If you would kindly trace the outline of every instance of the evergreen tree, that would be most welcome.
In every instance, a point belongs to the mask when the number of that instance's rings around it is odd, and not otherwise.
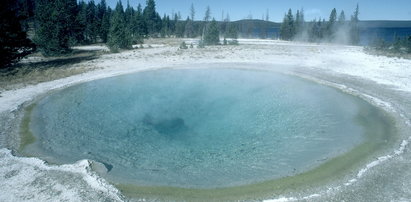
[[[193,38],[196,37],[196,34],[194,26],[195,10],[194,6],[195,5],[191,4],[190,9],[190,17],[192,18],[187,18],[185,26],[185,36],[189,38]]]
[[[127,6],[125,10],[125,14],[126,32],[131,34],[132,43],[133,42],[138,42],[140,37],[139,36],[135,34],[135,28],[137,25],[136,16],[136,12],[132,6],[131,7],[129,1],[127,1]]]
[[[99,28],[98,26],[99,31],[99,35],[103,43],[106,43],[107,41],[107,37],[110,25],[110,15],[108,12],[108,10],[107,5],[105,0],[101,0],[97,7],[98,7],[98,12]]]
[[[228,23],[227,26],[227,30],[225,36],[225,38],[237,39],[238,37],[238,29],[236,25],[232,23]]]
[[[181,38],[183,38],[185,33],[186,21],[184,21],[178,20],[176,24],[175,33],[176,37]]]
[[[310,35],[309,40],[312,42],[319,42],[324,39],[324,34],[326,31],[327,30],[326,25],[325,19],[321,20],[321,17],[318,21],[314,20],[311,24],[311,28],[309,32]]]
[[[127,1],[127,6],[125,10],[125,21],[127,26],[131,27],[132,25],[135,12],[134,10],[130,5],[129,1]]]
[[[192,21],[196,20],[195,19],[195,9],[193,4],[192,2],[190,9],[190,16]]]
[[[34,14],[35,0],[17,0],[18,8],[20,8],[16,11],[18,17],[19,15],[20,23],[22,26],[22,31],[27,32],[28,32],[30,28],[29,23],[33,23],[34,21]],[[3,6],[7,7],[8,2],[4,2],[3,5]]]
[[[205,14],[204,19],[205,22],[209,22],[211,18],[211,10],[209,6],[207,6]]]
[[[350,34],[351,44],[356,45],[359,43],[359,25],[358,27],[359,19],[359,5],[357,4],[356,8],[353,15],[351,16],[350,27]]]
[[[395,52],[400,52],[402,45],[402,41],[401,37],[400,37],[395,33],[394,32],[394,36],[393,39],[394,37],[393,50]]]
[[[9,65],[17,62],[23,57],[31,53],[35,50],[35,46],[27,37],[26,31],[23,30],[20,22],[23,18],[28,16],[22,16],[18,14],[18,6],[14,0],[3,0],[2,5],[0,8],[0,68],[4,68],[9,66]],[[27,13],[24,15],[28,15]]]
[[[204,22],[202,28],[202,32],[201,37],[202,35],[202,40],[206,40],[204,39],[205,37],[205,35],[209,26],[209,24],[208,23],[211,18],[211,10],[209,6],[207,6],[204,17]]]
[[[176,36],[177,36],[177,23],[178,25],[179,18],[177,14],[174,14],[173,19],[170,24],[170,28],[172,33]]]
[[[110,26],[111,12],[112,14],[111,8],[108,7],[106,11],[105,11],[103,16],[102,19],[100,30],[100,36],[103,43],[107,43],[108,39],[109,29],[110,31]]]
[[[219,31],[218,24],[215,19],[213,19],[210,24],[208,28],[206,30],[204,37],[204,41],[205,45],[215,45],[219,44],[220,41],[219,36],[220,35]]]
[[[132,48],[131,34],[128,31],[127,26],[125,20],[125,16],[123,8],[121,1],[119,1],[116,6],[115,10],[113,12],[110,23],[110,27],[107,46],[108,45],[111,51],[116,52],[120,49],[128,49]]]
[[[73,30],[74,34],[73,37],[72,41],[73,40],[75,44],[82,44],[87,43],[87,40],[88,36],[86,35],[87,17],[87,5],[83,0],[81,1],[80,1],[78,5],[78,9],[74,25]]]
[[[407,40],[406,49],[407,47],[407,53],[411,53],[411,35],[410,35]]]
[[[77,5],[76,0],[38,0],[36,6],[36,18],[37,28],[36,32],[35,41],[42,53],[47,56],[52,55],[64,54],[70,51],[70,46],[69,42],[74,22],[75,22],[75,13],[72,13],[72,11]]]
[[[288,20],[286,14],[285,14],[283,18],[283,20],[281,24],[280,31],[280,38],[283,40],[287,40],[286,37],[287,35],[288,37],[288,31],[287,33],[288,27],[288,23],[289,25]]]
[[[169,37],[171,33],[170,30],[170,21],[169,16],[167,16],[164,14],[162,21],[161,37]]]
[[[141,4],[138,4],[135,18],[136,22],[136,27],[134,28],[135,36],[138,36],[140,40],[141,43],[143,38],[148,34],[146,22],[145,22],[144,18]]]
[[[98,19],[97,18],[97,9],[94,0],[90,0],[87,5],[86,14],[86,28],[85,30],[87,38],[87,41],[90,41],[91,43],[95,43],[97,42],[97,38],[99,31],[98,27],[99,23]]]
[[[304,8],[302,8],[300,12],[300,22],[302,25],[303,26],[304,26],[305,20]]]
[[[294,37],[296,33],[294,17],[293,16],[292,11],[290,8],[288,12],[285,16],[282,24],[280,30],[280,34],[282,39],[285,40],[292,40]]]
[[[331,40],[333,40],[335,37],[336,28],[337,16],[337,12],[335,8],[331,11],[331,12],[327,26],[327,37]]]
[[[295,23],[294,18],[293,16],[292,11],[290,8],[287,15],[288,23],[289,23],[288,28],[288,32],[289,34],[288,39],[291,40],[292,40],[295,35]]]
[[[304,16],[304,9],[300,9],[302,10],[297,10],[296,16],[295,19],[295,35],[298,35],[300,37],[305,37],[306,31],[307,33],[306,26]]]
[[[185,26],[185,36],[189,38],[194,38],[195,36],[194,23],[192,19],[188,18],[187,18]]]
[[[298,10],[297,9],[295,20],[295,31],[296,33],[300,33],[302,26],[301,26],[302,24],[300,11]]]
[[[308,29],[309,37],[309,41],[312,42],[316,41],[316,34],[318,29],[317,24],[318,26],[317,21],[315,18],[314,20],[312,20]]]
[[[106,0],[100,0],[100,2],[97,6],[97,13],[98,19],[102,20],[104,15],[107,11],[107,7]]]
[[[154,0],[147,0],[146,3],[147,4],[143,11],[144,19],[146,23],[147,29],[149,35],[154,36],[161,31],[161,18],[157,12],[156,11],[156,5]]]
[[[344,10],[342,10],[338,18],[338,23],[341,25],[345,24],[346,18]]]

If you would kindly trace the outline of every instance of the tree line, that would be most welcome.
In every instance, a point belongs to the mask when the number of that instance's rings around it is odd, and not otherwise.
[[[195,21],[196,11],[192,3],[190,9],[190,15],[186,19],[182,18],[179,12],[171,15],[160,16],[156,9],[156,4],[154,0],[146,0],[144,7],[140,4],[134,7],[128,3],[125,7],[119,0],[114,9],[107,6],[106,0],[100,0],[99,4],[92,0],[86,1],[70,0],[3,0],[0,15],[1,24],[0,31],[0,43],[1,67],[13,64],[26,55],[38,50],[45,56],[52,56],[70,53],[72,46],[99,43],[105,43],[114,53],[120,49],[130,49],[135,44],[143,43],[145,38],[170,37],[186,37],[190,38],[201,37],[203,45],[211,45],[220,43],[220,37],[237,39],[237,27],[230,23],[229,18],[219,23],[211,17],[211,10],[208,6],[205,12],[204,19]],[[34,36],[27,37],[27,33],[34,33]]]
[[[193,3],[190,8],[190,15],[184,21],[180,14],[176,13],[171,16],[167,15],[161,17],[156,10],[156,4],[154,0],[147,0],[144,8],[140,3],[135,8],[128,3],[125,8],[119,0],[113,10],[107,6],[106,1],[102,0],[97,4],[92,0],[87,3],[82,0],[77,5],[76,0],[36,0],[35,18],[36,26],[36,35],[34,40],[43,54],[48,55],[63,53],[70,51],[70,46],[81,44],[90,44],[98,42],[106,43],[112,51],[117,51],[120,49],[131,49],[133,44],[143,43],[144,38],[171,37],[183,38],[182,37],[194,38],[202,35],[206,44],[214,44],[215,42],[210,41],[208,34],[220,36],[220,32],[226,35],[234,36],[236,32],[232,27],[226,31],[220,29],[227,23],[215,24],[214,19],[211,21],[211,12],[208,6],[203,21],[194,21],[195,15],[195,9]],[[61,33],[60,37],[54,37],[56,33]],[[49,13],[55,13],[57,16],[50,16]],[[219,33],[215,33],[215,26]]]
[[[37,50],[46,56],[52,56],[70,53],[72,46],[99,43],[105,43],[114,52],[124,49],[131,49],[133,44],[142,44],[146,38],[172,37],[183,38],[200,38],[199,47],[218,44],[236,44],[239,30],[238,24],[230,22],[229,13],[226,18],[218,22],[212,17],[210,7],[207,7],[201,20],[196,20],[197,11],[192,3],[189,9],[189,15],[184,20],[179,12],[162,16],[157,12],[155,0],[146,0],[145,5],[138,4],[133,6],[128,3],[125,7],[119,0],[114,9],[106,5],[106,0],[101,0],[97,3],[93,0],[86,1],[82,0],[3,0],[0,9],[0,68],[6,67],[17,62],[23,57]],[[338,13],[336,9],[331,10],[329,19],[316,19],[306,23],[303,9],[297,10],[294,14],[290,8],[285,15],[280,28],[280,38],[284,40],[297,40],[313,42],[334,42],[355,45],[359,43],[359,9],[358,5],[348,21],[343,10]],[[403,39],[393,44],[395,49],[401,50],[408,46],[409,39]],[[220,43],[221,37],[225,39]],[[382,41],[378,46],[383,46]],[[268,11],[266,17],[268,21]]]
[[[298,10],[297,11],[294,17],[294,15],[291,9],[285,14],[280,30],[280,35],[281,39],[286,40],[296,40],[314,42],[326,42],[350,44],[357,45],[359,42],[359,8],[358,3],[354,12],[349,21],[347,21],[345,12],[342,10],[337,17],[337,11],[334,7],[331,12],[328,21],[324,19],[315,19],[310,22],[306,22],[304,18],[304,9]]]
[[[378,51],[382,51],[387,53],[398,54],[411,54],[411,36],[401,37],[400,37],[396,35],[395,34],[393,42],[389,42],[381,38],[375,38],[370,44],[367,48],[369,49],[373,49]]]

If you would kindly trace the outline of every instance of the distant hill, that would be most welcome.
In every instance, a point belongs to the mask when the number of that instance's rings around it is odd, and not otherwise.
[[[359,26],[365,28],[411,28],[411,21],[398,21],[380,20],[375,20],[371,21],[360,21]]]
[[[240,37],[249,38],[278,38],[281,25],[281,23],[252,19],[247,19],[245,20],[234,21],[230,23],[232,23],[238,27]],[[385,30],[383,34],[377,34],[387,36],[383,38],[391,39],[394,33],[405,36],[410,35],[411,25],[411,21],[402,21],[380,20],[373,20],[369,21],[360,21],[359,26],[363,32],[375,32],[374,29],[381,29]],[[371,33],[365,33],[368,35]]]
[[[231,22],[237,25],[242,33],[249,29],[272,28],[280,28],[281,24],[276,22],[267,21],[252,19],[251,20],[247,19],[246,20],[242,20]],[[361,26],[359,27],[366,27],[391,28],[410,28],[411,26],[411,20],[407,21],[382,20],[369,20],[365,21],[360,21],[359,25]]]

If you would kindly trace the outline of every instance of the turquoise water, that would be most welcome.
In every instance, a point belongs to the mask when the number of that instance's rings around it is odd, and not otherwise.
[[[363,128],[355,121],[359,110],[358,99],[340,92],[334,89],[289,76],[262,71],[223,69],[194,69],[190,70],[160,70],[143,72],[94,81],[74,86],[54,93],[40,100],[31,115],[30,127],[38,141],[28,150],[41,156],[48,156],[61,163],[70,163],[82,159],[90,159],[104,163],[109,170],[106,177],[115,183],[129,183],[146,186],[170,186],[192,188],[210,188],[236,186],[264,181],[297,174],[311,169],[327,160],[351,149],[363,140]]]

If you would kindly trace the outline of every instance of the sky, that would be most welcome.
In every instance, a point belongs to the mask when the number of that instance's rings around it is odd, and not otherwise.
[[[332,9],[336,7],[338,14],[343,9],[348,19],[353,12],[358,2],[360,9],[360,20],[411,20],[411,0],[308,0],[219,0],[156,0],[157,10],[162,17],[165,14],[170,15],[179,12],[184,19],[189,15],[191,3],[193,4],[196,11],[195,20],[199,20],[203,18],[207,6],[210,6],[212,15],[216,20],[221,20],[222,16],[226,17],[228,12],[231,21],[251,18],[256,19],[261,19],[266,16],[268,10],[270,21],[281,22],[286,11],[291,8],[295,14],[295,10],[303,8],[305,12],[305,17],[307,21],[320,18],[328,18]],[[128,0],[131,6],[136,8],[138,3],[141,3],[144,9],[146,0]],[[118,0],[106,0],[108,5],[113,8]],[[122,0],[125,7],[127,4],[127,0]],[[101,0],[95,0],[96,4]]]

